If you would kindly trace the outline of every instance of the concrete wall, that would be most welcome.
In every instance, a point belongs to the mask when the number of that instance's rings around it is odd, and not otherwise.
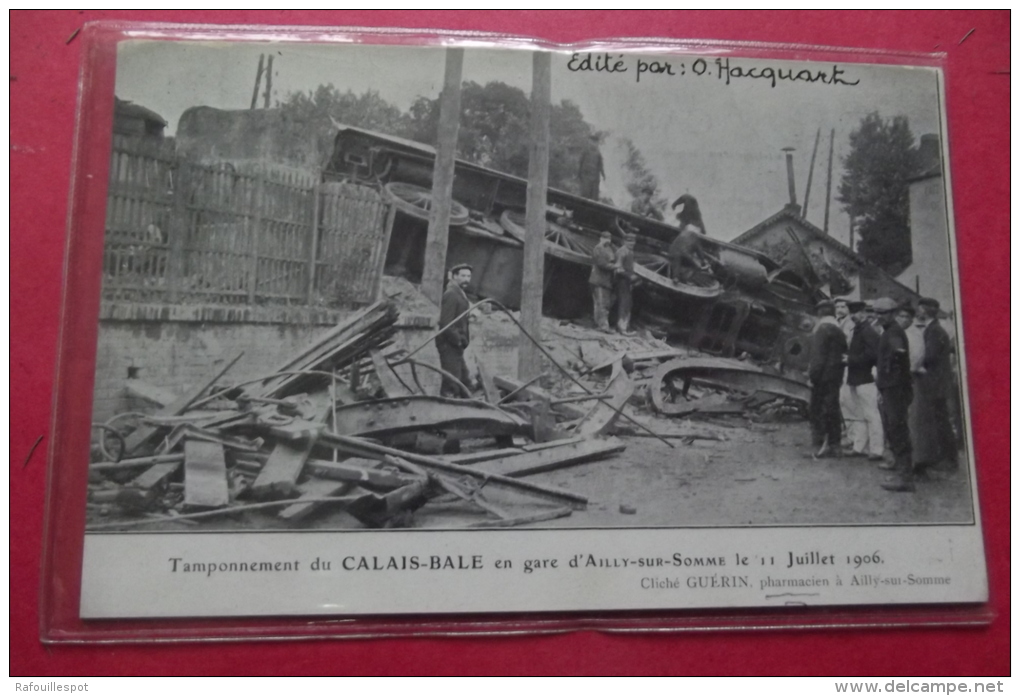
[[[912,264],[897,277],[899,281],[911,288],[918,286],[921,295],[937,299],[944,310],[951,312],[954,306],[950,244],[944,193],[944,180],[940,175],[910,183],[909,191]]]
[[[126,394],[125,383],[129,376],[179,394],[188,387],[204,380],[216,369],[243,351],[244,355],[224,378],[236,383],[272,371],[292,354],[347,315],[340,312],[296,310],[291,308],[234,308],[199,306],[134,305],[104,302],[99,326],[92,422],[103,422],[115,414],[126,411],[152,411],[152,405]]]

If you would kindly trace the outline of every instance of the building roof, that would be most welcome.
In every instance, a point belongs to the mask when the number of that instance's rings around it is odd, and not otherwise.
[[[123,100],[115,97],[115,114],[118,115],[137,118],[148,121],[153,121],[164,127],[168,125],[166,120],[157,113],[147,108],[127,100]]]
[[[787,206],[775,214],[759,223],[733,240],[731,244],[746,245],[755,240],[768,229],[772,227],[777,223],[785,219],[794,224],[798,227],[825,244],[836,249],[849,258],[862,265],[870,262],[849,247],[827,234],[822,230],[808,221],[799,214],[799,208]]]

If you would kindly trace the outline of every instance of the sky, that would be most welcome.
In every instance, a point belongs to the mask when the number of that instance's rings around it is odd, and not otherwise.
[[[641,150],[667,199],[687,192],[698,198],[709,234],[729,241],[780,210],[789,200],[784,147],[794,147],[797,200],[803,204],[812,150],[818,128],[822,133],[813,175],[807,218],[821,228],[823,222],[829,134],[835,128],[830,234],[847,243],[850,222],[835,198],[850,133],[865,115],[876,110],[884,117],[907,116],[914,136],[942,131],[936,72],[931,68],[823,62],[810,63],[728,57],[729,72],[714,57],[675,53],[667,56],[660,47],[657,54],[612,52],[605,64],[617,66],[616,72],[595,69],[601,53],[592,54],[591,70],[582,69],[584,54],[554,53],[552,60],[552,99],[576,102],[587,121],[608,135],[603,146],[607,177],[602,190],[623,208],[630,203],[624,188],[622,138],[629,138]],[[310,90],[327,83],[359,94],[370,89],[404,110],[419,96],[438,97],[443,81],[445,50],[435,47],[389,45],[132,41],[119,45],[116,95],[155,110],[168,121],[171,135],[183,110],[201,105],[225,109],[249,108],[260,54],[274,54],[272,102],[284,99],[289,92]],[[480,47],[465,50],[462,79],[483,84],[497,79],[530,93],[532,53],[522,48],[496,50]],[[832,77],[834,66],[842,84],[771,79],[770,75],[796,76],[802,69]],[[638,76],[639,60],[647,68],[655,61],[663,72],[656,74],[647,69]]]

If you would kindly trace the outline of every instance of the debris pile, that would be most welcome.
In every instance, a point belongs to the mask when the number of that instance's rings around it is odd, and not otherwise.
[[[535,385],[481,372],[483,396],[467,400],[426,395],[417,376],[433,366],[415,361],[412,354],[394,347],[398,309],[386,300],[365,309],[282,362],[266,377],[240,384],[229,384],[226,376],[242,355],[225,362],[182,396],[172,396],[133,380],[132,392],[160,405],[154,415],[124,414],[98,426],[101,439],[89,476],[89,529],[120,529],[148,525],[198,525],[226,518],[259,527],[326,524],[355,527],[427,526],[432,516],[455,513],[462,527],[513,526],[563,517],[587,505],[585,496],[521,479],[529,475],[612,456],[624,450],[623,442],[609,435],[633,391],[633,383],[618,362],[605,392],[557,399]]]

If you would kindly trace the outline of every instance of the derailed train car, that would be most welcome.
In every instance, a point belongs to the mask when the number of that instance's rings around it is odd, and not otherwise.
[[[571,319],[591,314],[591,300],[587,282],[591,262],[590,255],[602,231],[609,230],[619,246],[625,229],[636,233],[635,261],[639,284],[635,287],[634,308],[636,322],[673,341],[721,356],[748,355],[786,371],[805,371],[809,357],[809,336],[814,327],[813,305],[822,295],[798,274],[753,250],[706,237],[702,244],[713,260],[712,271],[679,283],[670,278],[667,248],[678,232],[676,227],[552,188],[548,189],[543,312],[548,316]],[[527,180],[460,160],[456,161],[447,264],[470,263],[475,270],[473,284],[476,295],[493,298],[513,309],[519,308]],[[325,181],[346,181],[380,187],[399,209],[386,258],[387,272],[417,280],[421,279],[436,151],[419,143],[351,127],[340,128],[323,176]]]

